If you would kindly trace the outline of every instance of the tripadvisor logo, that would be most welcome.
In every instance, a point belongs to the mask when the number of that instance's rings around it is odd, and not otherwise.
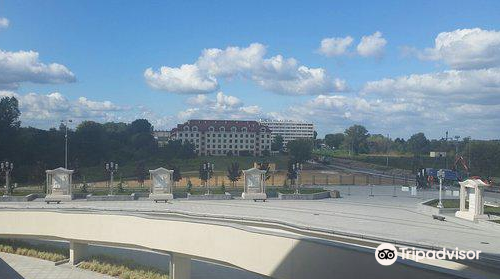
[[[424,259],[454,260],[464,260],[466,259],[471,260],[475,260],[479,259],[479,254],[482,252],[478,250],[460,250],[456,248],[452,250],[443,248],[442,250],[417,250],[414,248],[408,248],[404,247],[399,249],[399,254],[402,259],[407,259],[412,260],[418,262]],[[393,245],[388,243],[381,243],[377,248],[375,252],[375,257],[378,263],[382,265],[387,266],[391,265],[395,263],[398,257],[398,252],[397,248]]]
[[[382,265],[387,266],[391,265],[395,262],[396,262],[398,256],[397,253],[397,249],[392,244],[386,243],[381,243],[377,248],[375,252],[375,257],[378,263]]]

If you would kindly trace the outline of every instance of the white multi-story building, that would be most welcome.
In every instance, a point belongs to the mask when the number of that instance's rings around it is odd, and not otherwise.
[[[198,155],[247,155],[260,156],[271,150],[271,132],[269,128],[254,121],[228,120],[189,120],[183,124],[178,124],[176,128],[172,129],[170,136],[171,140],[180,140],[183,142],[189,142],[193,144]]]
[[[258,121],[261,124],[268,127],[271,131],[273,141],[277,135],[282,135],[284,142],[284,146],[286,146],[288,142],[299,139],[314,139],[314,124],[300,121],[284,120],[262,120],[262,119]]]

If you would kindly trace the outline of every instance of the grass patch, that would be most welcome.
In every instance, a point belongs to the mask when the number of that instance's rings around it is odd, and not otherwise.
[[[163,271],[153,268],[137,264],[132,261],[128,260],[122,260],[105,256],[95,256],[87,260],[83,261],[77,266],[80,268],[123,279],[165,279],[169,278],[168,274]]]
[[[500,219],[498,220],[491,220],[489,221],[494,222],[500,224]]]
[[[460,206],[460,201],[457,199],[443,199],[442,202],[444,208],[459,208]],[[485,205],[484,209],[484,213],[487,214],[496,215],[500,216],[500,207],[496,207]],[[434,199],[423,204],[430,206],[436,207],[438,203],[438,199]],[[468,202],[466,202],[466,208],[468,208]]]
[[[442,202],[444,208],[458,208],[460,207],[460,203],[458,199],[443,199]],[[433,199],[435,200],[431,200],[423,204],[430,206],[435,207],[437,207],[439,201],[437,200],[439,199]],[[466,202],[466,206],[468,206],[468,202]]]
[[[299,192],[301,194],[313,194],[323,192],[327,191],[326,190],[319,188],[302,188],[304,189],[300,189]],[[289,189],[279,189],[278,192],[284,194],[293,194],[295,193],[295,189],[291,188]]]
[[[12,240],[0,239],[0,252],[2,252],[20,255],[32,257],[55,262],[58,261],[63,260],[69,257],[69,251],[65,249],[56,248],[51,246],[45,245],[35,245],[22,241],[16,240]]]

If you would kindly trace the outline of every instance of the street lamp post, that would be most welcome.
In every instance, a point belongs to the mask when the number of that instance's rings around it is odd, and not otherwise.
[[[71,119],[67,119],[65,120],[61,120],[61,122],[65,127],[65,168],[68,169],[68,123],[72,123],[72,121]]]
[[[299,194],[299,179],[302,169],[302,164],[298,162],[292,165],[292,168],[294,172],[294,176],[296,177],[296,187],[295,194]]]
[[[442,182],[445,177],[445,171],[442,169],[440,169],[437,173],[437,174],[439,181],[440,185],[439,186],[439,202],[437,206],[439,208],[443,208],[442,199]]]
[[[11,162],[6,161],[0,163],[0,169],[2,173],[6,173],[5,174],[6,185],[5,186],[6,190],[4,194],[4,196],[11,195],[13,190],[10,185],[10,173],[13,169],[13,163]]]
[[[203,163],[203,171],[205,172],[206,176],[206,190],[207,190],[206,194],[209,195],[210,193],[209,180],[210,182],[211,174],[213,173],[214,169],[214,165],[213,163],[205,162],[207,163]]]
[[[115,173],[118,169],[118,164],[113,162],[111,162],[105,164],[106,172],[107,170],[110,174],[110,183],[109,190],[110,190],[109,194],[110,196],[113,195],[113,185],[114,171]]]

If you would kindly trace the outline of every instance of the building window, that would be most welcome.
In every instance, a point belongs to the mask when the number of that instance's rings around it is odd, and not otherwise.
[[[184,126],[184,131],[189,131],[189,126]]]
[[[232,128],[231,126],[231,132],[236,132],[237,130],[237,128],[233,126]]]
[[[214,131],[214,127],[211,126],[207,129],[211,132],[213,132]]]
[[[198,127],[197,126],[193,126],[192,129],[192,131],[196,131],[194,132],[198,131]]]
[[[245,127],[244,126],[241,130],[243,131],[241,132],[247,132],[247,128]]]
[[[220,127],[219,130],[221,132],[225,132],[225,128],[224,127]]]

